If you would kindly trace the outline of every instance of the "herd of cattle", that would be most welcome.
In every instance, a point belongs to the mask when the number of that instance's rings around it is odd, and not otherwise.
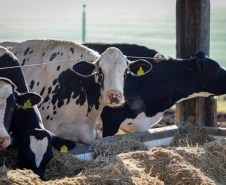
[[[75,147],[77,142],[92,144],[96,137],[95,127],[101,115],[103,126],[103,137],[110,136],[116,134],[120,128],[132,132],[141,132],[147,130],[161,119],[164,113],[174,104],[187,99],[200,96],[205,97],[213,95],[221,95],[226,93],[226,71],[202,52],[196,52],[193,59],[168,59],[158,63],[151,59],[145,60],[141,59],[133,61],[129,60],[131,56],[152,57],[158,52],[142,46],[126,44],[88,44],[80,45],[70,42],[51,40],[29,40],[21,43],[13,42],[0,42],[0,144],[2,148],[13,147],[18,147],[18,155],[19,167],[31,169],[43,178],[45,169],[48,163],[53,156],[52,146],[59,150],[65,144],[69,150]]]

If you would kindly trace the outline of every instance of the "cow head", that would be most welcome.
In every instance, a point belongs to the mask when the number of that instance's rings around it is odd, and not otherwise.
[[[35,128],[37,129],[30,130],[25,134],[20,139],[18,150],[19,168],[23,169],[24,168],[31,169],[43,179],[45,170],[48,163],[54,156],[53,154],[52,147],[53,145],[59,151],[64,144],[68,149],[69,150],[75,147],[75,143],[69,140],[68,140],[58,137],[44,129],[39,129]]]
[[[97,81],[101,86],[101,95],[105,104],[109,106],[118,106],[124,103],[123,86],[124,88],[124,79],[127,72],[131,73],[135,75],[143,75],[147,73],[152,69],[152,65],[148,62],[144,60],[130,61],[126,58],[119,49],[112,47],[106,50],[94,63],[91,63],[83,61],[79,62],[73,66],[74,71],[83,76],[89,76],[94,74],[92,73],[96,73]],[[137,71],[141,71],[140,73]]]
[[[213,60],[207,57],[203,52],[199,51],[195,53],[196,63],[197,70],[199,75],[195,78],[200,82],[202,89],[203,92],[207,92],[213,95],[221,95],[226,93],[226,71],[222,68],[221,68],[219,64]]]
[[[16,86],[8,79],[4,78],[0,78],[0,143],[1,147],[5,148],[9,146],[10,144],[10,137],[8,132],[11,125],[11,120],[14,110],[16,106],[23,106],[24,104],[28,99],[35,105],[40,102],[41,98],[40,96],[35,93],[27,93],[19,94],[16,90],[15,92]]]

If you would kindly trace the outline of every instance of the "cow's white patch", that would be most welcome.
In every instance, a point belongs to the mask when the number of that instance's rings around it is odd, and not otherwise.
[[[30,147],[32,151],[35,155],[35,161],[37,168],[38,168],[43,158],[43,157],[47,150],[48,144],[48,139],[49,138],[45,137],[41,140],[39,140],[34,136],[30,136]]]
[[[6,101],[9,96],[13,93],[12,90],[12,86],[9,84],[5,82],[0,80],[0,136],[2,137],[6,137],[8,136],[9,138],[9,135],[6,130],[4,124],[4,119],[6,108],[7,104],[6,106]]]
[[[147,117],[144,112],[141,113],[137,115],[138,116],[134,119],[127,119],[122,122],[120,128],[129,132],[141,132],[149,130],[151,126],[152,126],[156,123],[157,123],[161,120],[163,115],[165,111],[164,112],[160,112],[156,114],[157,115],[151,117]]]
[[[215,95],[207,92],[201,92],[199,93],[194,93],[185,98],[183,98],[177,101],[176,103],[182,102],[182,101],[193,98],[198,97],[208,97],[212,95]]]

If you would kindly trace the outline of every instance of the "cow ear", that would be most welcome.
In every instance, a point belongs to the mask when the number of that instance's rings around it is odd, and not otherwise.
[[[28,108],[34,107],[33,106],[38,104],[43,100],[41,96],[38,94],[33,92],[21,93],[21,94],[17,92],[16,93],[16,103],[23,106],[26,104],[28,106],[30,106]]]
[[[58,137],[54,135],[52,135],[52,144],[56,149],[60,151],[61,149],[64,145],[66,146],[68,150],[75,148],[76,144],[76,143],[70,140],[67,140],[60,137]]]
[[[197,69],[199,72],[200,73],[204,73],[206,68],[206,59],[196,59],[196,63]]]
[[[93,74],[96,67],[97,66],[93,63],[84,61],[82,61],[77,63],[73,66],[73,70],[80,75],[85,76],[89,76]]]
[[[145,60],[141,59],[139,60],[137,60],[129,63],[128,70],[134,74],[138,76],[140,76],[145,74],[151,71],[152,68],[152,64]]]
[[[200,51],[197,51],[194,53],[194,57],[198,59],[201,59],[208,58],[208,57],[204,52]]]

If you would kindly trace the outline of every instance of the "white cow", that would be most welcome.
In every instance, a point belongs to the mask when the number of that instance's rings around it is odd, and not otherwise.
[[[71,42],[51,40],[29,40],[21,43],[9,42],[5,42],[0,44],[10,49],[17,56],[21,63],[21,65],[42,64],[31,67],[23,67],[23,71],[26,79],[31,90],[40,93],[44,99],[43,103],[39,105],[39,109],[43,118],[44,126],[58,136],[78,142],[87,144],[91,144],[96,137],[95,127],[99,119],[102,109],[106,106],[118,106],[124,103],[123,86],[124,88],[124,78],[127,72],[136,74],[141,67],[145,74],[151,70],[151,64],[143,60],[139,60],[132,62],[127,59],[118,48],[108,48],[104,53],[100,55],[96,52],[83,46]]]

